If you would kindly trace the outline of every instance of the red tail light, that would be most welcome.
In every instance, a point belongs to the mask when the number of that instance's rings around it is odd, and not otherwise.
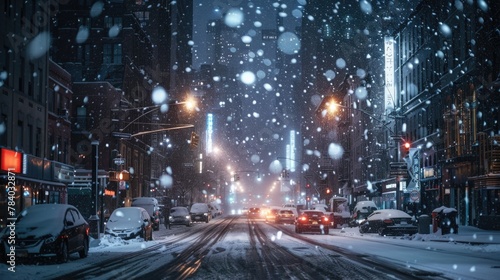
[[[383,223],[388,224],[393,224],[393,223],[392,219],[385,219],[384,218]]]
[[[328,222],[329,220],[329,218],[327,217],[323,217],[325,222]]]
[[[302,215],[299,219],[302,221],[307,221],[307,217],[303,216]]]

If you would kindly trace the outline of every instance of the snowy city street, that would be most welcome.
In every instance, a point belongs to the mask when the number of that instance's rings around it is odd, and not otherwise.
[[[391,274],[384,275],[389,268],[404,271],[416,279],[495,279],[500,259],[500,233],[483,231],[472,227],[461,228],[461,233],[442,235],[438,232],[430,234],[417,234],[413,236],[380,236],[376,234],[360,234],[357,228],[344,228],[332,229],[328,235],[314,234],[297,234],[293,232],[294,225],[278,225],[266,222],[262,219],[248,219],[244,216],[227,216],[214,219],[211,224],[199,223],[190,227],[176,226],[169,230],[162,225],[160,231],[154,233],[154,241],[146,242],[140,239],[126,241],[115,238],[104,237],[100,240],[93,240],[88,257],[82,260],[74,254],[68,263],[63,264],[45,263],[17,264],[15,273],[6,272],[7,265],[1,265],[0,279],[66,279],[75,277],[81,279],[130,279],[132,274],[139,278],[143,275],[150,275],[157,279],[177,279],[179,275],[167,272],[185,252],[190,253],[201,232],[205,232],[209,228],[220,227],[235,218],[230,227],[224,230],[224,235],[208,242],[207,248],[200,252],[203,256],[192,255],[196,262],[183,264],[191,266],[184,273],[192,279],[208,279],[221,278],[225,279],[250,278],[250,275],[261,273],[264,278],[307,278],[307,265],[325,270],[325,278],[362,279],[372,275],[373,279],[387,279]],[[271,247],[269,243],[284,248],[299,260],[291,256],[286,259],[272,261],[274,267],[268,267],[265,254],[265,247]],[[257,228],[263,232],[265,240],[259,245],[251,244],[253,233]],[[354,268],[357,273],[369,273],[364,276],[350,274]],[[254,255],[251,251],[254,247],[258,248]],[[357,262],[361,259],[369,260],[369,262]]]

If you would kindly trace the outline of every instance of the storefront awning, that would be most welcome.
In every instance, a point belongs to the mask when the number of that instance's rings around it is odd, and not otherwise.
[[[30,182],[42,185],[49,186],[62,187],[66,187],[66,184],[59,182],[50,181],[37,179],[27,177],[16,175],[15,178],[16,184],[17,186],[17,182],[25,181],[26,182]],[[1,175],[0,178],[3,180],[7,180],[8,175]]]

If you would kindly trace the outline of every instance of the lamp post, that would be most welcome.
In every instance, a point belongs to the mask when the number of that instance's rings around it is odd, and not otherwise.
[[[98,151],[99,141],[95,140],[91,142],[92,148],[92,170],[91,174],[92,178],[92,183],[91,206],[91,215],[89,219],[90,235],[95,239],[99,239],[100,228],[100,224],[99,217],[97,214],[98,200],[99,196],[98,191],[99,193],[98,170]]]

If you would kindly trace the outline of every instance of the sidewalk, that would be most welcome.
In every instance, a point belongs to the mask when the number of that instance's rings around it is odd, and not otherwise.
[[[482,244],[500,244],[500,231],[490,230],[485,230],[472,226],[459,226],[457,234],[449,234],[441,235],[441,231],[439,228],[437,232],[433,233],[431,228],[431,234],[427,234],[427,240],[441,242],[452,242],[473,244],[477,245]]]

